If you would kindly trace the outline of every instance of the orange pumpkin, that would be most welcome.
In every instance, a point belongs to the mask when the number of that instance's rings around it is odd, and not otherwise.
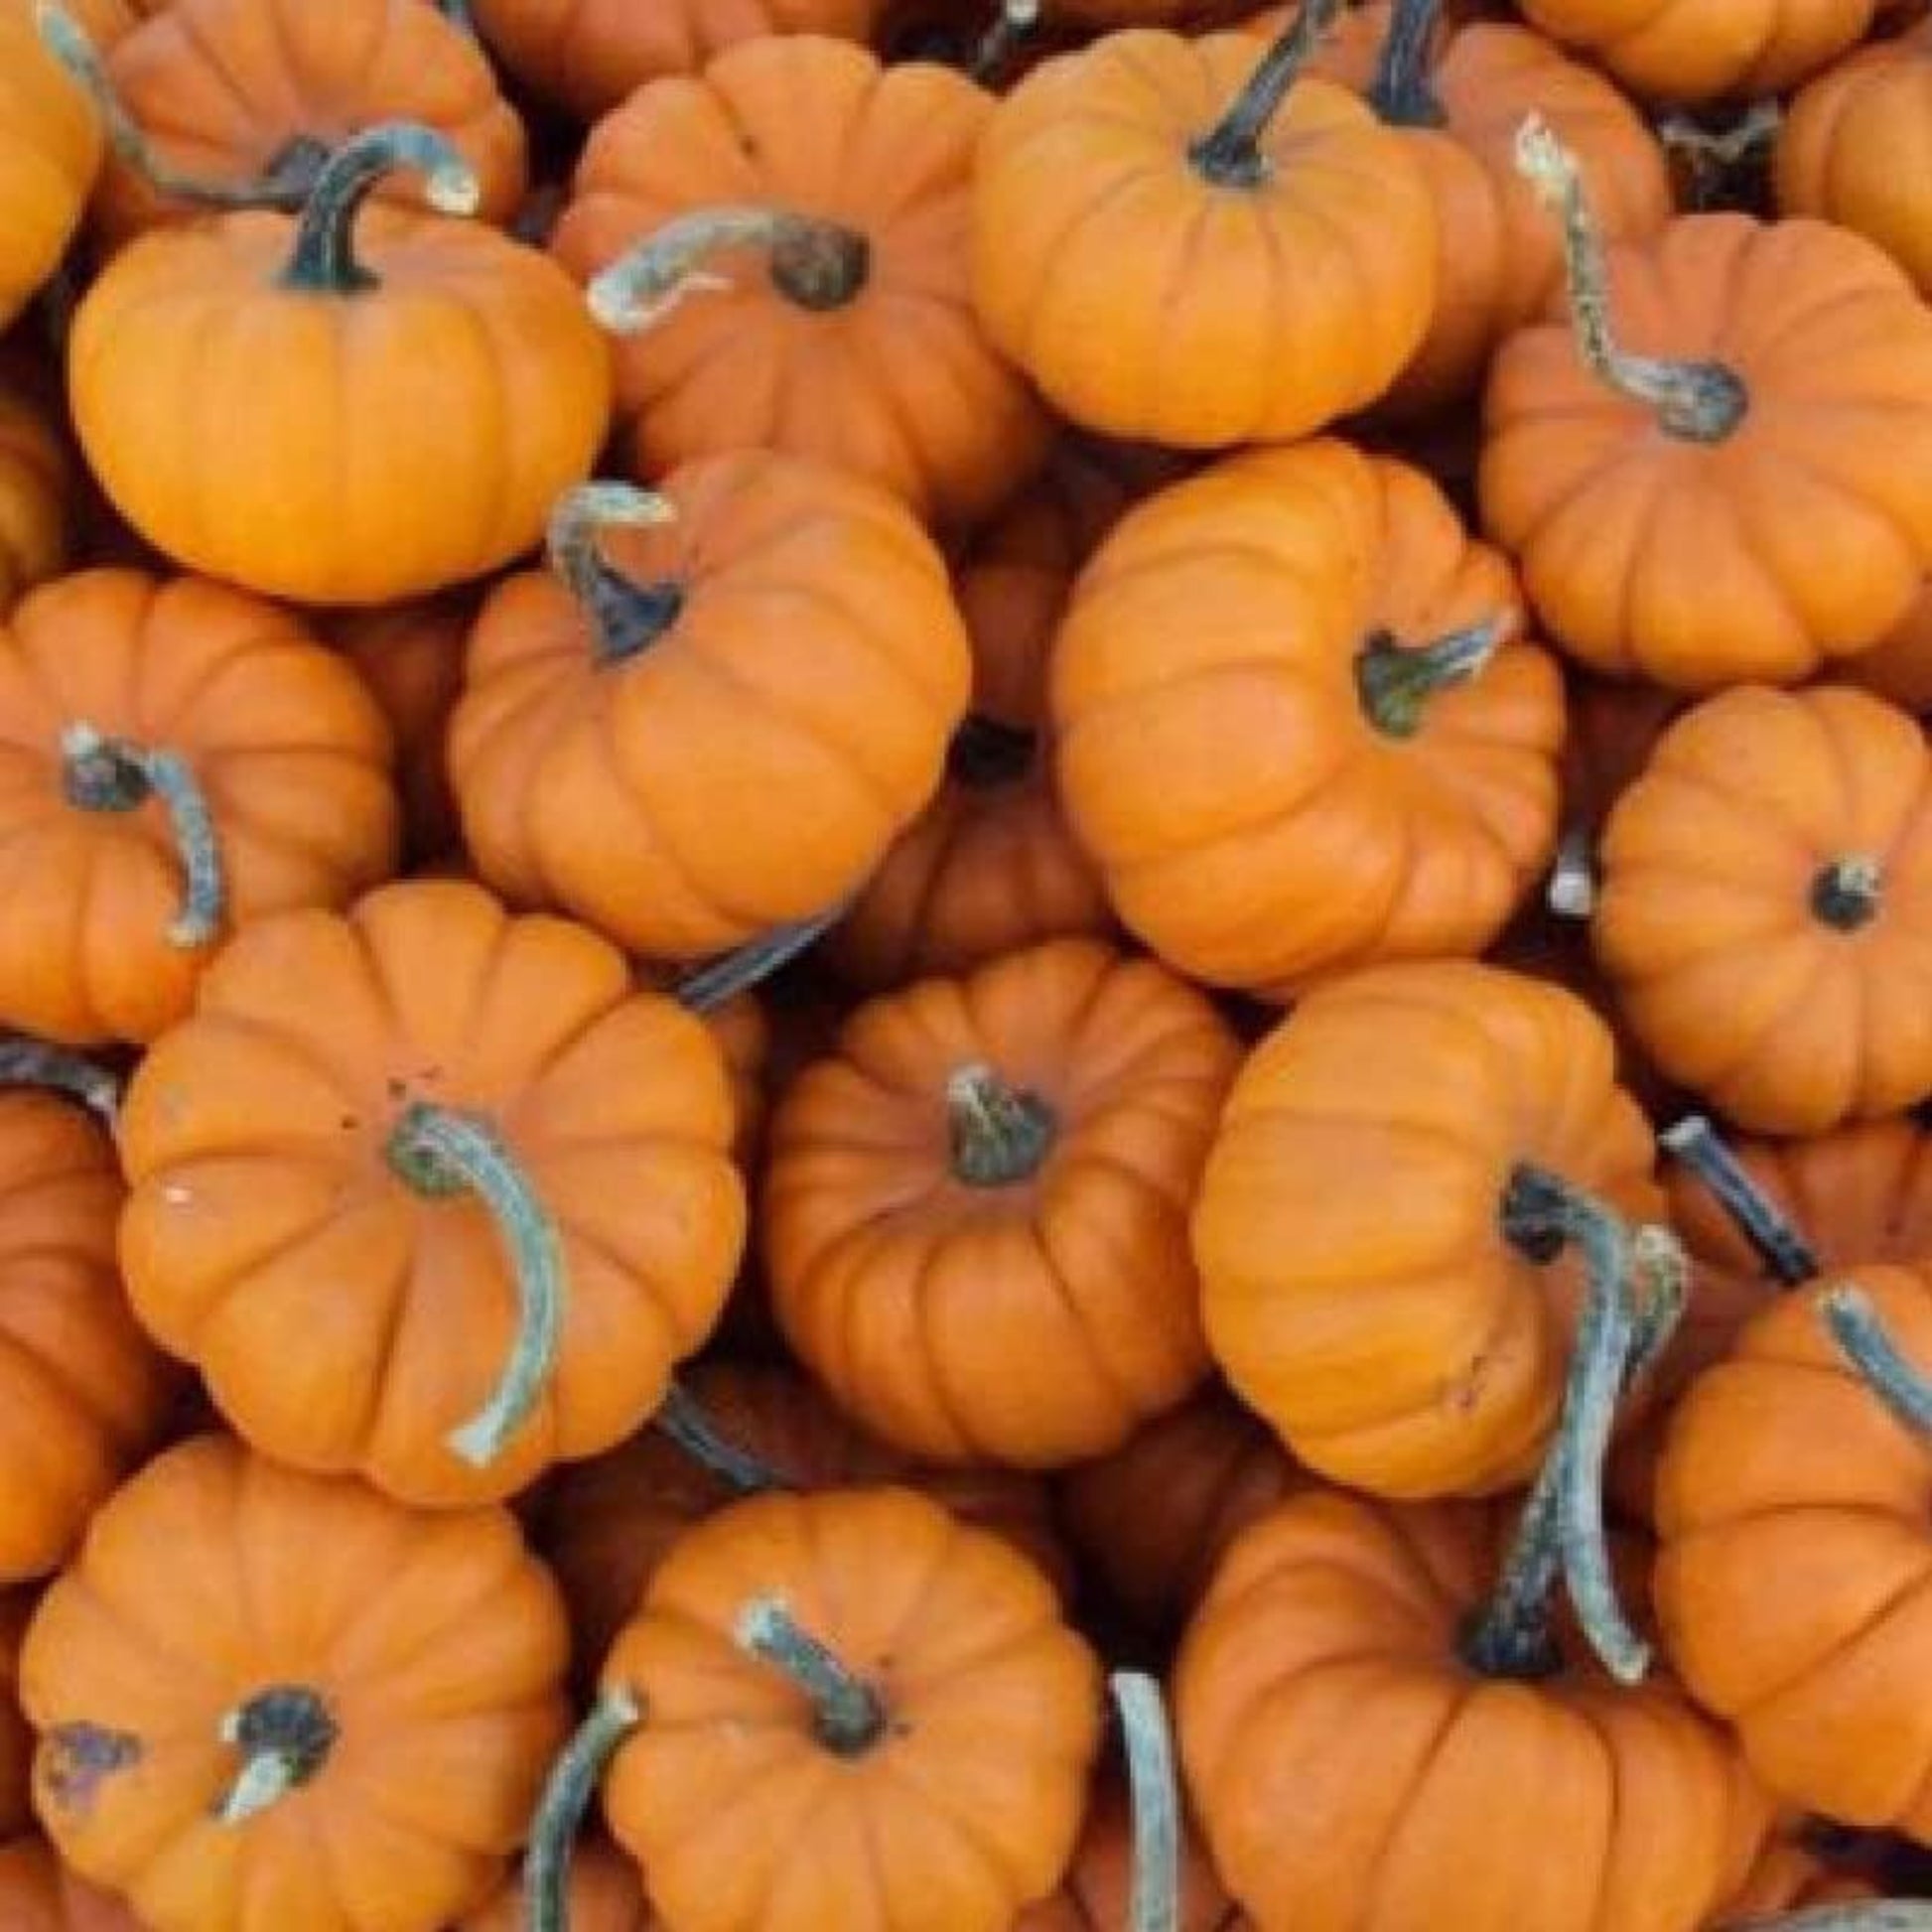
[[[1877,1887],[1863,1877],[1836,1870],[1805,1843],[1802,1832],[1795,1829],[1770,1838],[1740,1889],[1711,1921],[1715,1926],[1744,1932],[1767,1921],[1775,1932],[1774,1914],[1803,1911],[1830,1904],[1849,1904],[1877,1898]],[[1865,1922],[1869,1932],[1885,1932],[1885,1919],[1875,1915]],[[1855,1914],[1843,1921],[1843,1932],[1858,1932],[1862,1922]],[[1805,1932],[1802,1917],[1791,1932]],[[1821,1931],[1833,1932],[1833,1922],[1827,1919]],[[1815,1922],[1811,1932],[1821,1932]]]
[[[70,1043],[149,1039],[185,1015],[217,935],[288,906],[343,903],[393,868],[398,834],[388,729],[357,677],[288,616],[263,602],[210,581],[102,569],[59,580],[32,592],[0,629],[0,884],[10,914],[0,925],[0,1023]]]
[[[102,154],[102,140],[94,115],[85,98],[40,42],[35,22],[36,0],[0,0],[0,204],[7,211],[0,233],[0,329],[10,323],[55,272],[80,220]]]
[[[73,482],[69,454],[48,418],[24,397],[0,388],[0,621],[4,619],[27,591],[61,571],[70,546],[69,498]]]
[[[38,1837],[24,1837],[0,1846],[0,1915],[11,1932],[143,1932],[143,1928],[121,1904],[77,1877],[59,1862],[51,1848]]]
[[[1551,854],[1558,810],[1556,759],[1564,729],[1561,679],[1548,652],[1511,636],[1522,617],[1517,585],[1501,555],[1468,537],[1447,499],[1420,471],[1327,440],[1234,457],[1146,500],[1123,520],[1082,575],[1052,654],[1052,695],[1061,796],[1076,835],[1100,865],[1117,911],[1141,938],[1189,976],[1282,999],[1320,976],[1385,957],[1476,953],[1495,937]]]
[[[568,1932],[663,1932],[662,1924],[652,1909],[636,1866],[619,1850],[600,1839],[593,1839],[578,1851],[571,1864],[566,1901]],[[511,1880],[487,1904],[464,1918],[454,1932],[531,1932],[521,1877]]]
[[[250,210],[148,235],[116,256],[78,305],[69,345],[69,390],[77,431],[89,464],[115,505],[147,540],[187,565],[272,595],[318,604],[375,605],[442,589],[507,563],[535,542],[554,496],[586,474],[608,428],[609,351],[557,265],[484,225],[359,206],[381,179],[404,166],[427,175],[430,202],[446,213],[475,207],[478,179],[442,134],[400,123],[365,131],[336,149],[299,218]]]
[[[940,555],[903,505],[875,486],[801,459],[749,451],[682,468],[651,493],[599,484],[565,498],[551,522],[551,570],[512,577],[487,599],[471,641],[464,694],[451,727],[450,761],[470,848],[483,877],[518,902],[562,905],[641,954],[700,959],[837,905],[853,892],[937,786],[948,738],[965,706],[971,657]],[[597,553],[607,530],[637,525],[620,568]]]
[[[205,1436],[166,1453],[121,1489],[94,1520],[79,1559],[49,1590],[30,1626],[20,1665],[23,1703],[39,1736],[34,1803],[63,1858],[82,1876],[123,1896],[152,1932],[436,1932],[490,1893],[523,1837],[547,1758],[564,1729],[565,1625],[556,1590],[504,1510],[481,1509],[435,1518],[404,1509],[355,1482],[301,1474],[252,1456],[229,1440]]]
[[[1792,683],[1828,659],[1875,645],[1905,614],[1932,561],[1932,315],[1883,252],[1854,234],[1805,219],[1765,224],[1731,212],[1682,216],[1649,245],[1602,247],[1574,162],[1539,122],[1520,140],[1520,164],[1561,214],[1569,255],[1571,319],[1529,327],[1504,342],[1487,386],[1479,490],[1486,526],[1517,559],[1527,593],[1555,640],[1592,669],[1695,691],[1751,679]]]
[[[18,1589],[0,1594],[0,1841],[10,1840],[31,1829],[32,1819],[29,1798],[33,1737],[18,1704],[18,1653],[36,1599],[28,1590]]]
[[[619,419],[631,472],[641,478],[726,451],[762,447],[838,465],[903,497],[921,517],[961,528],[1000,505],[1046,455],[1047,421],[1030,387],[987,343],[972,306],[967,247],[974,152],[994,108],[989,96],[959,74],[927,63],[886,67],[864,50],[831,38],[772,36],[725,52],[698,76],[650,84],[597,125],[551,247],[588,289],[592,311],[622,339],[617,354]]]
[[[1248,35],[1115,34],[1034,70],[998,108],[979,152],[973,222],[973,290],[990,335],[1070,420],[1098,430],[1192,449],[1302,436],[1373,401],[1387,390],[1425,338],[1434,300],[1436,237],[1430,189],[1407,143],[1340,86],[1298,74],[1338,0],[1311,0],[1295,26],[1263,56]]]
[[[1932,710],[1932,585],[1922,589],[1901,620],[1878,644],[1854,656],[1834,661],[1829,672],[1834,680],[1854,684],[1921,716]]]
[[[129,1085],[120,1144],[132,1190],[121,1224],[121,1254],[137,1312],[163,1343],[198,1364],[223,1413],[262,1449],[302,1468],[357,1471],[406,1501],[450,1506],[512,1493],[553,1461],[592,1455],[632,1432],[661,1400],[673,1362],[694,1349],[714,1324],[740,1254],[742,1185],[727,1157],[735,1120],[719,1047],[699,1021],[658,996],[634,992],[623,957],[587,929],[549,918],[514,919],[476,886],[426,881],[382,888],[342,916],[313,910],[263,921],[239,934],[205,978],[195,1016],[155,1044]]]
[[[1112,1450],[1143,1421],[1178,1403],[1207,1371],[1185,1222],[1216,1114],[1239,1055],[1232,1032],[1197,992],[1151,961],[1125,960],[1096,941],[1059,940],[990,963],[962,980],[930,979],[868,1004],[845,1025],[836,1056],[807,1069],[785,1092],[774,1115],[759,1220],[776,1311],[795,1353],[847,1412],[886,1441],[929,1460],[1047,1467]]]
[[[1601,844],[1602,884],[1593,932],[1596,950],[1633,1034],[1661,1069],[1751,1132],[1806,1135],[1896,1110],[1932,1091],[1932,1024],[1917,989],[1932,980],[1932,759],[1913,720],[1863,692],[1823,687],[1792,693],[1747,687],[1709,698],[1674,722],[1611,815]]]

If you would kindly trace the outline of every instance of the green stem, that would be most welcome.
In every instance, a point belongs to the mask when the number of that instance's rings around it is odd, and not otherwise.
[[[523,1881],[528,1932],[569,1932],[568,1880],[572,1848],[605,1769],[620,1747],[643,1722],[641,1704],[628,1689],[606,1690],[553,1764],[533,1820]]]
[[[1659,1138],[1663,1148],[1697,1177],[1729,1217],[1782,1286],[1793,1287],[1814,1279],[1819,1272],[1818,1260],[1799,1231],[1742,1165],[1706,1116],[1691,1113],[1664,1131]]]
[[[652,1421],[662,1435],[703,1469],[740,1496],[774,1490],[790,1490],[796,1486],[757,1455],[729,1440],[718,1429],[707,1411],[683,1386],[673,1380]]]
[[[841,1757],[856,1757],[870,1750],[888,1731],[887,1712],[878,1693],[848,1669],[835,1653],[796,1623],[782,1600],[767,1595],[748,1603],[739,1619],[735,1635],[742,1649],[785,1675],[813,1705],[815,1736],[828,1750]]]
[[[600,667],[621,663],[649,649],[676,623],[685,603],[682,585],[670,580],[642,586],[624,577],[604,559],[598,545],[607,529],[662,527],[675,521],[676,511],[667,497],[622,483],[595,482],[568,488],[554,504],[547,527],[546,552],[549,566],[584,611],[592,628],[595,658]]]
[[[989,1066],[974,1062],[955,1071],[947,1082],[946,1096],[954,1177],[969,1186],[990,1188],[1016,1184],[1035,1175],[1053,1146],[1058,1126],[1051,1108],[1037,1095],[1011,1087]]]
[[[116,1125],[122,1085],[120,1077],[73,1050],[25,1035],[0,1036],[0,1087],[37,1087],[76,1099],[111,1129]]]
[[[1642,1224],[1631,1233],[1629,1247],[1629,1275],[1633,1332],[1622,1385],[1627,1389],[1649,1371],[1663,1355],[1677,1332],[1689,1301],[1692,1268],[1684,1245],[1670,1229],[1660,1224]]]
[[[1334,24],[1342,0],[1304,0],[1293,22],[1262,58],[1252,76],[1218,125],[1194,144],[1189,157],[1194,167],[1211,185],[1226,188],[1254,188],[1267,178],[1271,168],[1260,147],[1263,137],[1315,49]]]
[[[1119,1715],[1132,1796],[1134,1870],[1131,1915],[1131,1932],[1180,1932],[1180,1814],[1172,1733],[1161,1689],[1156,1679],[1136,1671],[1118,1671],[1110,1677],[1110,1689]]]
[[[771,928],[735,950],[685,974],[674,984],[674,997],[690,1011],[701,1014],[714,1013],[745,992],[755,989],[807,951],[849,908],[843,899],[828,910]]]
[[[450,1449],[472,1466],[483,1467],[497,1457],[534,1409],[555,1368],[567,1286],[557,1230],[530,1182],[487,1122],[426,1102],[415,1102],[402,1111],[385,1148],[390,1167],[416,1193],[430,1199],[475,1194],[492,1215],[510,1262],[519,1310],[518,1328],[513,1350],[497,1386],[481,1411],[446,1438]]]
[[[1900,1351],[1867,1296],[1854,1285],[1826,1289],[1819,1299],[1819,1311],[1842,1354],[1902,1427],[1922,1438],[1932,1438],[1932,1385]]]
[[[1596,908],[1597,892],[1593,840],[1588,829],[1581,825],[1568,827],[1560,836],[1544,899],[1551,913],[1568,920],[1588,921]]]
[[[468,34],[474,40],[482,41],[471,0],[434,0],[435,7],[451,24]]]
[[[1862,855],[1849,855],[1826,864],[1814,876],[1810,896],[1811,911],[1820,921],[1842,932],[1853,933],[1870,922],[1882,908],[1883,870],[1877,858]]]
[[[1721,1932],[1932,1932],[1932,1900],[1897,1898],[1827,1903],[1772,1916],[1732,1922]]]
[[[1354,660],[1358,701],[1369,723],[1385,737],[1407,741],[1422,729],[1431,699],[1440,691],[1476,678],[1514,627],[1514,619],[1506,613],[1457,630],[1424,646],[1404,646],[1386,631],[1374,632]]]
[[[1448,119],[1429,78],[1429,59],[1439,20],[1441,0],[1394,0],[1388,32],[1381,50],[1376,72],[1367,97],[1379,118],[1389,125],[1404,127],[1442,127]]]
[[[216,1808],[216,1817],[223,1825],[239,1825],[262,1813],[311,1780],[325,1765],[339,1734],[336,1721],[320,1697],[305,1686],[278,1686],[261,1692],[222,1717],[219,1737],[244,1755],[240,1769]]]
[[[997,15],[982,36],[969,60],[967,69],[970,78],[984,86],[992,87],[1001,80],[1027,41],[1039,25],[1040,0],[1000,0]]]

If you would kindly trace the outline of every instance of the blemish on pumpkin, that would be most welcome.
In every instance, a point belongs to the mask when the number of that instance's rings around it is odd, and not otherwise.
[[[57,1726],[47,1734],[40,1783],[49,1799],[61,1810],[81,1817],[90,1811],[103,1780],[139,1761],[143,1751],[138,1737],[84,1721]]]

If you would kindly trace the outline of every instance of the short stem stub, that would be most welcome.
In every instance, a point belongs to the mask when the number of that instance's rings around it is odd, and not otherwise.
[[[325,1703],[313,1690],[299,1686],[276,1686],[259,1693],[223,1716],[219,1737],[243,1755],[239,1771],[215,1810],[223,1825],[238,1825],[263,1812],[312,1779],[325,1764],[339,1734],[337,1725]]]
[[[1215,187],[1252,190],[1268,177],[1271,169],[1261,145],[1266,132],[1319,43],[1334,25],[1342,0],[1303,0],[1295,19],[1263,57],[1250,78],[1219,124],[1194,143],[1189,156],[1197,173]]]
[[[1873,919],[1882,908],[1883,873],[1879,860],[1867,855],[1849,855],[1826,864],[1814,875],[1810,893],[1810,906],[1815,918],[1846,934],[1857,931]]]
[[[681,1384],[673,1381],[652,1420],[656,1429],[688,1457],[737,1494],[748,1495],[773,1490],[788,1490],[796,1486],[757,1455],[725,1437],[706,1410]]]
[[[1011,65],[1039,23],[1041,0],[999,0],[997,13],[976,46],[967,64],[968,76],[985,86],[993,86],[1004,78]]]
[[[1932,1383],[1902,1354],[1866,1294],[1852,1284],[1827,1289],[1818,1300],[1819,1312],[1839,1349],[1863,1382],[1903,1427],[1921,1439],[1932,1440]]]
[[[1180,1932],[1180,1809],[1171,1726],[1159,1682],[1142,1672],[1118,1671],[1110,1677],[1110,1689],[1119,1717],[1131,1790],[1133,1825],[1133,1880],[1130,1932]]]
[[[25,1035],[0,1035],[0,1087],[37,1087],[73,1098],[98,1117],[111,1130],[116,1126],[122,1083],[114,1073],[73,1050]]]
[[[1698,444],[1722,443],[1741,426],[1750,405],[1744,382],[1733,370],[1717,361],[1677,360],[1632,354],[1617,346],[1611,324],[1607,263],[1577,164],[1540,115],[1530,114],[1518,130],[1515,146],[1516,167],[1546,206],[1561,216],[1572,323],[1584,361],[1602,382],[1650,410],[1665,434]]]
[[[1023,781],[1033,771],[1038,753],[1038,733],[976,713],[969,713],[956,730],[948,748],[947,770],[952,780],[975,790],[989,790]]]
[[[1388,30],[1367,98],[1381,120],[1390,125],[1402,127],[1441,127],[1448,119],[1429,77],[1430,57],[1439,22],[1441,0],[1394,0]]]
[[[1386,631],[1374,633],[1354,659],[1358,701],[1369,723],[1385,737],[1402,740],[1414,737],[1423,727],[1431,699],[1441,691],[1476,678],[1515,627],[1513,616],[1505,614],[1459,629],[1424,646],[1404,646]]]
[[[1819,1271],[1817,1257],[1781,1208],[1767,1195],[1706,1117],[1693,1113],[1664,1130],[1658,1138],[1665,1151],[1692,1172],[1729,1217],[1782,1286],[1793,1287],[1815,1278]]]
[[[970,1187],[1001,1187],[1031,1179],[1044,1163],[1056,1136],[1056,1119],[1050,1107],[1038,1095],[1010,1086],[989,1065],[974,1063],[957,1069],[948,1079],[946,1095],[954,1177]]]
[[[1782,110],[1775,98],[1757,101],[1727,127],[1711,128],[1689,112],[1679,110],[1661,116],[1654,125],[1658,140],[1674,162],[1681,164],[1688,211],[1705,211],[1727,206],[1747,207],[1755,198],[1751,191],[1759,185],[1782,123]]]
[[[842,900],[832,907],[803,919],[776,926],[729,953],[679,977],[672,990],[674,996],[689,1012],[712,1014],[742,994],[755,989],[798,958],[846,914],[850,902]]]
[[[770,1596],[756,1598],[741,1613],[735,1633],[739,1646],[788,1677],[813,1705],[815,1736],[827,1749],[840,1756],[859,1756],[879,1742],[888,1729],[888,1715],[879,1693],[858,1677],[821,1641],[803,1629],[780,1599]]]
[[[522,1881],[528,1932],[569,1932],[568,1880],[572,1848],[606,1767],[621,1746],[644,1721],[640,1701],[626,1689],[606,1690],[553,1764],[533,1820]]]
[[[394,1125],[385,1151],[390,1168],[412,1190],[428,1200],[474,1193],[491,1213],[510,1262],[518,1309],[518,1325],[513,1350],[495,1389],[482,1409],[446,1439],[454,1453],[480,1468],[496,1459],[535,1407],[554,1370],[561,1332],[566,1286],[562,1253],[556,1229],[530,1181],[487,1121],[419,1100],[406,1107]]]
[[[614,527],[663,527],[675,521],[675,507],[663,495],[621,483],[597,482],[574,486],[563,493],[553,506],[546,531],[546,556],[551,569],[585,613],[592,628],[595,657],[600,666],[623,662],[652,647],[677,621],[684,604],[683,586],[671,580],[642,585],[625,578],[606,561],[599,550],[600,537]]]
[[[1568,920],[1587,921],[1593,916],[1598,895],[1593,838],[1587,827],[1572,824],[1560,836],[1545,894],[1546,906],[1555,915]]]

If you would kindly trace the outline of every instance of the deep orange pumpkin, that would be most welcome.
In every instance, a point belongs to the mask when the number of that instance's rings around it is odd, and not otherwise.
[[[0,1846],[0,1917],[11,1932],[144,1932],[142,1927],[124,1906],[79,1878],[63,1865],[47,1843],[38,1837],[24,1837]]]
[[[79,221],[102,156],[102,138],[88,101],[41,44],[35,23],[35,0],[0,0],[0,205],[7,212],[0,234],[0,329],[8,325],[56,269]]]
[[[69,552],[69,494],[73,486],[72,466],[63,443],[47,417],[24,396],[0,388],[0,621],[4,619],[27,591],[61,571]]]
[[[1921,591],[1900,621],[1873,648],[1834,662],[1828,674],[1836,681],[1855,684],[1920,716],[1932,710],[1932,585]]]

